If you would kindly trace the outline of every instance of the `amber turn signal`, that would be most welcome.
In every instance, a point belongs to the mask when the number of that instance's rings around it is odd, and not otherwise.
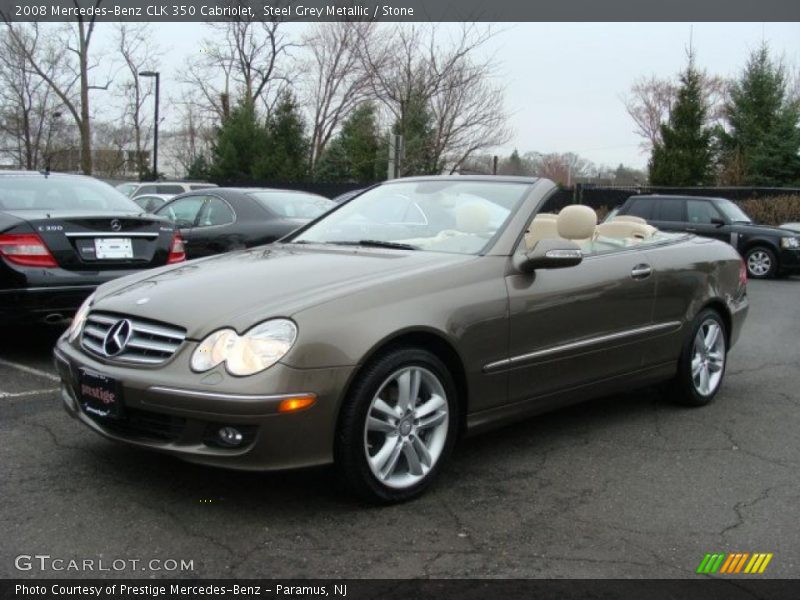
[[[313,394],[309,394],[305,395],[287,398],[281,401],[278,407],[278,413],[285,413],[294,412],[306,409],[312,406],[316,401],[316,396]]]

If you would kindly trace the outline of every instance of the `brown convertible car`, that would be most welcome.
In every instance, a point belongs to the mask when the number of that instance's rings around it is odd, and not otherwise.
[[[709,403],[721,386],[728,352],[737,339],[748,309],[745,271],[736,250],[721,242],[685,234],[663,233],[631,216],[598,225],[595,212],[584,206],[568,206],[557,215],[537,214],[556,186],[546,179],[457,176],[400,179],[372,188],[276,243],[154,270],[106,283],[89,298],[55,348],[64,405],[70,414],[102,436],[200,463],[240,469],[270,470],[334,463],[351,489],[368,498],[384,502],[404,500],[423,492],[441,469],[457,437],[571,403],[664,380],[675,400],[693,406]]]

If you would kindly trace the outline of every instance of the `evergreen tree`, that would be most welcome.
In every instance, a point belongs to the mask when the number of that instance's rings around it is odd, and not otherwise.
[[[206,180],[210,178],[210,169],[211,167],[206,159],[205,155],[201,152],[191,163],[187,171],[187,179],[192,180]]]
[[[319,180],[337,182],[372,182],[381,178],[385,169],[385,163],[379,162],[381,141],[378,132],[375,106],[368,102],[358,106],[344,122],[340,132],[329,144],[317,164],[315,178]]]
[[[305,125],[294,97],[290,92],[285,92],[266,121],[266,138],[264,147],[258,154],[259,158],[254,166],[253,174],[256,179],[265,179],[279,181],[301,181],[307,178],[308,172],[309,141],[305,134]]]
[[[212,162],[209,173],[212,178],[224,181],[247,180],[252,179],[254,166],[263,152],[266,140],[266,130],[258,122],[253,103],[246,102],[233,109],[230,115],[217,130],[216,139],[212,147]]]
[[[434,155],[435,131],[433,123],[433,117],[422,94],[412,92],[409,96],[401,116],[393,126],[392,133],[402,135],[404,140],[404,155],[401,165],[401,176],[437,174],[441,172],[443,166],[435,163]]]
[[[651,183],[655,185],[686,186],[695,186],[709,183],[712,175],[712,130],[705,125],[708,107],[703,96],[702,83],[702,75],[695,67],[693,55],[690,51],[687,68],[680,76],[681,83],[675,103],[670,111],[669,122],[661,125],[661,133],[662,141],[654,145],[649,165]]]
[[[730,131],[720,133],[724,169],[730,184],[781,186],[800,183],[800,102],[791,99],[787,91],[787,77],[785,69],[782,65],[771,60],[768,46],[764,44],[752,53],[742,74],[732,87],[729,102],[726,106],[726,115]]]

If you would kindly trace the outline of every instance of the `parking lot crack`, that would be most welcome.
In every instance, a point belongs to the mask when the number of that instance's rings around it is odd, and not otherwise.
[[[726,527],[719,532],[719,536],[724,536],[730,532],[744,525],[748,521],[745,515],[745,511],[752,508],[759,503],[769,498],[771,492],[781,486],[775,486],[764,489],[755,499],[737,502],[732,508],[736,516],[736,522],[733,524]]]

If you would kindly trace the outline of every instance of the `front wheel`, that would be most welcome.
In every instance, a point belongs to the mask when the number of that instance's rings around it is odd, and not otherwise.
[[[356,493],[368,500],[387,503],[407,500],[419,495],[430,485],[446,459],[455,441],[458,422],[458,415],[455,386],[446,366],[433,354],[419,348],[402,348],[387,353],[368,366],[358,378],[342,410],[338,427],[335,456],[337,467],[346,484]]]
[[[748,276],[755,279],[762,279],[771,278],[775,276],[778,270],[777,260],[774,252],[768,248],[758,246],[748,250],[745,255],[745,260],[747,268]]]
[[[708,404],[714,397],[720,388],[725,372],[727,354],[725,325],[719,314],[715,310],[708,309],[701,312],[694,320],[689,338],[685,342],[679,362],[678,374],[673,382],[673,397],[678,403],[690,406],[702,406]]]

